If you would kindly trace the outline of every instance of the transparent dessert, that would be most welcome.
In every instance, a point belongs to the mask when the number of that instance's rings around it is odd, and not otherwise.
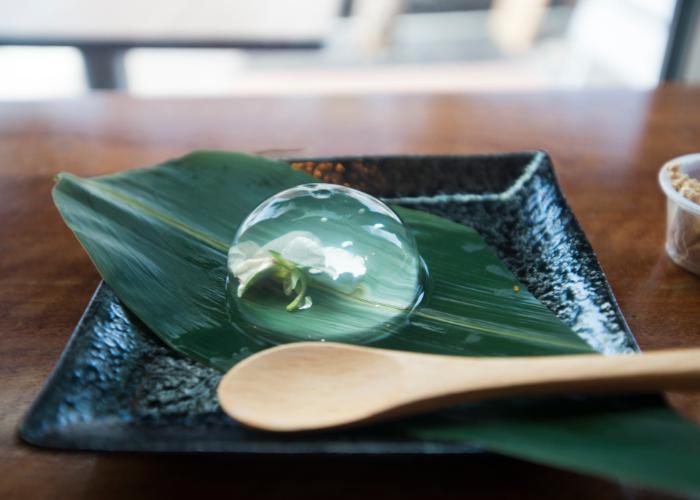
[[[278,342],[296,339],[361,340],[390,333],[391,325],[415,305],[422,294],[424,273],[414,238],[395,212],[378,199],[351,188],[328,184],[306,184],[283,191],[261,203],[242,223],[229,251],[228,258],[230,297],[249,323],[244,330],[261,338]]]

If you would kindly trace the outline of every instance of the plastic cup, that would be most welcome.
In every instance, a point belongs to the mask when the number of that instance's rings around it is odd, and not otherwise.
[[[667,199],[667,216],[665,249],[670,258],[677,264],[687,270],[700,276],[700,205],[688,199],[679,193],[672,185],[667,168],[672,165],[679,165],[681,172],[700,180],[700,153],[682,156],[668,161],[661,169],[659,173],[659,183]]]

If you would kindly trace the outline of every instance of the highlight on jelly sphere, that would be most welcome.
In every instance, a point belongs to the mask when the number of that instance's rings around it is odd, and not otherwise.
[[[357,340],[386,334],[390,323],[415,305],[422,292],[423,269],[414,238],[397,214],[381,201],[362,192],[346,187],[328,184],[306,184],[283,191],[264,201],[243,222],[229,251],[228,259],[230,295],[234,297],[235,305],[247,322],[246,332],[277,342],[299,339]]]

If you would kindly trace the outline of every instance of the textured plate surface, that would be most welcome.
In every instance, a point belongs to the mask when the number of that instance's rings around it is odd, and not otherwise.
[[[103,283],[97,290],[47,384],[25,418],[20,431],[24,440],[43,446],[73,449],[192,452],[283,453],[463,453],[475,450],[467,445],[419,440],[404,433],[402,425],[393,424],[336,433],[284,437],[244,429],[220,412],[214,393],[221,373],[170,351],[122,306],[111,290]],[[328,182],[344,182],[391,202],[431,212],[474,227],[531,292],[596,349],[609,355],[637,349],[596,258],[557,185],[549,158],[542,152],[489,156],[449,157],[373,157],[294,160],[296,168],[301,168]],[[444,413],[451,419],[458,412],[475,412],[473,406]],[[489,412],[489,403],[478,410]]]

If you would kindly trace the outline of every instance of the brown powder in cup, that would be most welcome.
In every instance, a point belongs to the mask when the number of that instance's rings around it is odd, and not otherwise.
[[[700,204],[700,181],[694,178],[690,177],[686,173],[681,172],[679,164],[674,164],[667,167],[666,168],[672,185],[682,196],[696,203]]]
[[[681,266],[695,273],[700,275],[700,216],[693,213],[676,204],[669,204],[669,210],[667,224],[667,236],[666,249],[673,260]],[[674,164],[666,167],[672,185],[682,196],[695,203],[700,204],[700,181],[682,173],[678,164]]]

